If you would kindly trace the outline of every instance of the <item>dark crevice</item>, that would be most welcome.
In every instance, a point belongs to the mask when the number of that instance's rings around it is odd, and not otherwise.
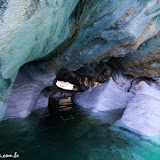
[[[5,9],[6,9],[8,4],[8,0],[0,0],[0,20],[3,21],[3,18],[2,18],[4,15]]]

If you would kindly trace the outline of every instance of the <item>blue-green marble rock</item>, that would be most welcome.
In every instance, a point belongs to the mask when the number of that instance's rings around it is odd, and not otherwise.
[[[148,68],[148,70],[157,69],[159,57],[157,55],[156,62],[152,62],[155,60],[154,56],[148,59],[148,54],[144,54],[143,49],[144,44],[146,43],[148,50],[158,49],[159,35],[160,26],[159,22],[160,6],[159,0],[98,0],[45,0],[7,0],[3,0],[4,2],[0,4],[0,74],[0,98],[6,103],[8,97],[17,74],[21,66],[31,61],[43,59],[46,64],[45,73],[56,74],[61,69],[76,70],[84,65],[102,60],[107,62],[110,58],[110,63],[116,66],[115,63],[119,63],[123,66],[117,57],[124,57],[129,54],[133,57],[136,54],[144,55],[143,60],[147,56],[148,61],[153,63]],[[135,62],[131,57],[131,62],[135,68],[140,68]],[[132,70],[133,67],[126,67],[125,71]],[[1,113],[5,113],[3,107],[1,107]],[[145,67],[144,60],[143,62],[141,67]],[[111,61],[114,56],[115,58],[114,62]],[[25,71],[21,74],[25,76]],[[136,59],[140,59],[138,55]],[[137,64],[141,64],[140,60]],[[25,85],[24,81],[21,85]],[[138,50],[142,47],[141,51]],[[156,75],[152,74],[151,77]]]
[[[29,0],[25,1],[19,0],[15,0],[13,1],[8,1],[7,5],[6,2],[0,4],[0,13],[3,9],[3,14],[4,15],[0,14],[1,21],[0,22],[0,98],[6,101],[11,89],[13,83],[19,69],[23,65],[28,62],[45,56],[56,48],[60,44],[70,35],[69,18],[70,15],[77,4],[78,0],[43,0]],[[3,114],[4,112],[3,107],[2,105],[1,109]],[[3,5],[6,4],[4,9]]]
[[[82,66],[87,63],[91,63],[103,59],[107,60],[113,57],[124,57],[128,53],[134,52],[138,49],[141,44],[157,35],[160,29],[159,19],[160,7],[160,3],[155,0],[149,1],[143,0],[139,1],[131,0],[125,0],[119,1],[115,0],[111,1],[107,0],[101,1],[93,1],[81,1],[72,15],[71,18],[72,25],[75,30],[71,40],[69,40],[59,48],[56,51],[62,60],[61,67],[67,68],[71,70],[76,69]]]

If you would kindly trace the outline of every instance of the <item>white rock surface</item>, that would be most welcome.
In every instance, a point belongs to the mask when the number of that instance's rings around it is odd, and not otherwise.
[[[137,132],[140,134],[147,136],[158,136],[156,135],[160,134],[160,92],[158,89],[150,87],[149,85],[142,81],[139,83],[139,87],[134,98],[129,102],[125,111],[122,117],[116,124],[122,124],[135,132]]]
[[[95,112],[99,111],[112,110],[117,109],[126,108],[127,105],[129,101],[133,98],[133,94],[130,93],[125,91],[119,86],[114,82],[112,78],[110,78],[108,82],[101,84],[103,85],[98,86],[92,90],[90,92],[89,90],[81,93],[77,93],[75,96],[74,101],[74,103],[84,107],[85,108],[90,109]]]

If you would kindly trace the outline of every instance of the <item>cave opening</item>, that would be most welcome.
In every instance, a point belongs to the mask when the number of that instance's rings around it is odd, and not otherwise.
[[[102,85],[100,84],[104,83],[110,78],[111,74],[111,67],[107,64],[103,62],[99,62],[101,63],[95,63],[87,65],[85,65],[81,68],[75,71],[70,71],[63,69],[59,71],[53,83],[53,86],[47,88],[46,92],[50,92],[48,103],[48,107],[49,111],[52,115],[60,114],[61,115],[63,111],[67,111],[71,109],[71,111],[73,111],[72,104],[74,105],[72,101],[73,98],[74,100],[74,95],[79,92],[84,92],[88,90],[92,90],[96,87]],[[63,106],[62,104],[61,102],[63,102]]]
[[[54,100],[57,101],[55,104],[59,103],[59,99],[66,99],[70,97],[73,99],[75,94],[87,91],[91,91],[98,86],[100,86],[104,83],[109,81],[111,77],[115,83],[121,87],[127,92],[132,91],[133,86],[143,80],[149,84],[153,84],[153,80],[149,78],[141,77],[133,77],[129,75],[124,74],[123,72],[119,70],[114,68],[110,63],[102,61],[84,65],[80,68],[76,70],[72,71],[65,69],[60,69],[56,75],[45,71],[46,65],[43,61],[35,61],[24,65],[20,69],[14,84],[7,104],[8,106],[7,111],[3,119],[4,120],[12,118],[22,118],[26,117],[36,110],[42,108],[47,108],[53,106],[49,104]],[[66,86],[66,85],[70,88],[66,90],[59,86]],[[18,100],[14,97],[16,92]],[[20,107],[19,103],[24,105],[21,106]],[[157,86],[157,85],[154,81],[154,85]],[[58,83],[59,87],[55,85]],[[17,110],[13,110],[14,107]],[[114,90],[114,87],[111,89]]]
[[[112,78],[113,82],[121,88],[127,93],[130,93],[135,94],[136,87],[138,86],[138,89],[140,89],[143,82],[140,81],[144,81],[149,85],[151,84],[156,86],[157,88],[157,84],[150,78],[142,77],[133,77],[130,75],[125,74],[121,71],[117,69],[114,68],[111,64],[101,61],[100,62],[96,62],[91,64],[87,64],[77,70],[73,71],[70,71],[65,69],[61,69],[57,74],[52,87],[48,87],[47,90],[50,92],[48,102],[48,106],[49,112],[53,115],[61,115],[63,111],[67,111],[67,113],[72,112],[74,112],[75,106],[74,102],[75,96],[78,93],[82,93],[82,94],[86,91],[91,91],[98,86],[100,86],[104,83],[108,82]],[[112,87],[112,83],[111,85],[111,90],[116,90],[116,88]],[[65,103],[62,106],[61,102]],[[124,108],[122,107],[123,109],[120,111],[124,111]],[[123,113],[124,112],[121,112],[121,117]],[[96,110],[91,110],[94,111]]]

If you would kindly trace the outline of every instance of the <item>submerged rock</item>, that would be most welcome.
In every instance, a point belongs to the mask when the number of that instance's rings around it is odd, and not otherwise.
[[[118,121],[117,121],[115,125],[119,127],[127,128],[127,129],[132,131],[141,135],[152,137],[159,136],[160,134],[160,90],[150,87],[147,83],[143,82],[141,82],[140,81],[138,90],[136,93],[135,97],[128,103],[127,107],[124,112],[122,118]]]
[[[92,90],[88,90],[84,92],[80,93],[77,93],[74,98],[74,103],[88,109],[90,109],[95,112],[99,111],[112,110],[117,109],[126,108],[127,105],[129,101],[133,98],[133,94],[130,93],[123,90],[123,88],[122,88],[115,83],[111,77],[108,82],[101,84],[103,85],[98,86]]]

